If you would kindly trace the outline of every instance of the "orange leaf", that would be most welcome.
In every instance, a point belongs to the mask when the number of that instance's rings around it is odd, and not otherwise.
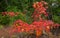
[[[37,36],[41,36],[42,35],[42,31],[38,30],[37,29],[36,34]]]

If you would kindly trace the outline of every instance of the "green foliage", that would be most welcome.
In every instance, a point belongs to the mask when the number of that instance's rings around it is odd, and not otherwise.
[[[17,12],[22,12],[16,8],[18,7],[16,6],[9,6],[6,8],[7,12],[12,12],[10,11]]]
[[[55,23],[60,23],[60,16],[54,15],[53,16],[53,21],[57,22]]]
[[[25,22],[30,23],[28,24],[32,23],[33,19],[32,20],[31,16],[34,10],[32,6],[34,2],[38,1],[42,1],[40,0],[1,0],[0,6],[1,8],[0,12],[5,12],[3,11],[12,12],[10,11],[15,12],[20,12],[18,16],[11,17],[7,16],[2,16],[0,13],[0,24],[7,25],[12,24],[15,20],[20,19],[24,21]],[[48,9],[49,14],[52,14],[53,18],[52,17],[53,21],[54,21],[58,23],[60,23],[60,0],[45,0],[48,4],[49,8]]]
[[[54,22],[60,23],[60,0],[46,0],[46,2],[48,2],[49,9],[48,10],[49,14],[52,14],[53,17],[52,18]]]
[[[9,16],[1,16],[0,14],[0,24],[5,25],[9,25],[10,21]]]

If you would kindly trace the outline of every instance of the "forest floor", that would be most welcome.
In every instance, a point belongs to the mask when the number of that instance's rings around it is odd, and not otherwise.
[[[37,36],[33,34],[29,35],[17,34],[13,35],[9,35],[8,30],[9,30],[9,26],[8,28],[0,29],[0,38],[60,38],[60,33],[57,34],[59,35],[54,35],[51,33],[50,33],[47,35],[43,35],[39,37],[35,37]]]

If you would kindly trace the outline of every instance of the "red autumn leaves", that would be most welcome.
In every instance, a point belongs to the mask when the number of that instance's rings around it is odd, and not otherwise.
[[[35,31],[37,36],[41,35],[43,30],[46,30],[44,31],[49,32],[51,28],[51,27],[60,26],[60,25],[56,23],[56,25],[53,21],[44,19],[41,17],[41,14],[45,14],[43,15],[48,16],[48,13],[45,11],[48,9],[45,9],[49,7],[47,7],[47,3],[43,1],[40,2],[37,2],[33,4],[34,9],[35,9],[33,14],[32,17],[33,17],[35,21],[30,24],[27,23],[22,21],[22,20],[19,19],[14,22],[13,27],[11,30],[11,34],[13,32],[19,32],[17,33],[21,32],[25,32],[30,33]],[[14,13],[15,12],[2,12],[2,15],[8,15],[12,17],[13,16],[19,15],[18,14],[18,12]],[[39,21],[36,21],[36,19],[38,19],[39,17]]]
[[[41,20],[41,17],[42,19],[41,14],[45,14],[43,15],[48,16],[48,13],[46,11],[47,9],[45,8],[49,8],[46,6],[49,4],[43,1],[40,2],[37,2],[33,4],[33,8],[35,9],[33,15],[31,16],[35,19],[40,18]]]
[[[16,12],[17,13],[13,12],[2,12],[2,14],[3,16],[8,15],[11,17],[14,16],[16,16],[20,13]]]
[[[41,35],[43,30],[46,30],[44,31],[49,32],[52,26],[53,28],[54,26],[55,25],[59,26],[59,24],[55,24],[53,21],[49,20],[45,20],[47,19],[43,20],[43,17],[42,19],[41,14],[45,14],[43,15],[48,16],[47,11],[46,13],[46,8],[43,6],[48,4],[47,3],[43,1],[39,2],[37,2],[33,4],[34,9],[35,8],[34,12],[32,16],[34,17],[32,18],[40,18],[39,22],[38,20],[37,22],[36,20],[30,24],[26,23],[21,20],[16,20],[13,25],[15,25],[13,27],[15,28],[13,30],[17,32],[26,32],[31,33],[31,31],[34,32],[35,31],[37,36]],[[46,7],[47,7],[47,6],[46,5]]]
[[[34,32],[35,31],[37,36],[41,35],[43,30],[46,30],[44,31],[49,32],[51,28],[51,26],[54,26],[55,24],[55,23],[49,20],[36,21],[35,20],[32,24],[28,24],[24,22],[21,20],[16,20],[13,27],[14,27],[12,31],[15,32],[25,32],[30,33],[31,31]]]

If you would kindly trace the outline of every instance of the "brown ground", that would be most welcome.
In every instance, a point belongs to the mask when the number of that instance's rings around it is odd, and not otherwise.
[[[39,37],[35,37],[37,36],[34,34],[29,35],[29,34],[17,33],[19,34],[10,35],[8,32],[9,28],[5,29],[0,29],[0,38],[60,38],[60,32],[58,35],[54,35],[51,33],[50,33],[47,35],[43,35]]]

